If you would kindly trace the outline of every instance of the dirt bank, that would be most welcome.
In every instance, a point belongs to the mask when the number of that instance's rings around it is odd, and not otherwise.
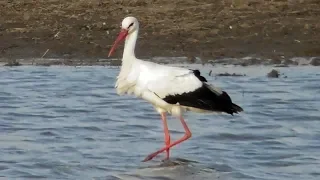
[[[204,59],[222,57],[238,57],[251,56],[264,57],[276,59],[297,56],[320,56],[320,2],[316,0],[272,0],[268,1],[254,0],[178,0],[174,1],[170,0],[74,0],[70,1],[54,0],[9,0],[0,2],[0,56],[5,59],[40,57],[49,49],[45,58],[60,58],[71,59],[75,58],[86,59],[107,58],[108,51],[118,33],[120,23],[125,16],[131,15],[139,18],[141,29],[136,52],[137,56],[144,58],[159,56],[196,56]],[[121,46],[114,56],[120,57],[122,51]]]

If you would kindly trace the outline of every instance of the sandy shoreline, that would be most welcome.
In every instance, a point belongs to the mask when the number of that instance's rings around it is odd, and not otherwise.
[[[109,50],[118,33],[120,23],[125,16],[132,15],[139,19],[141,28],[135,54],[140,58],[167,57],[186,57],[187,62],[192,61],[196,56],[205,62],[211,59],[236,58],[250,57],[267,60],[272,59],[278,64],[282,61],[288,61],[293,57],[320,57],[320,26],[319,22],[320,12],[320,4],[313,0],[282,1],[234,0],[219,0],[214,3],[209,0],[202,1],[190,0],[185,1],[181,0],[175,1],[163,0],[151,1],[153,0],[140,1],[136,0],[108,1],[93,0],[72,2],[59,0],[53,0],[49,2],[44,0],[26,2],[19,0],[1,2],[0,31],[0,60],[3,64],[20,59],[40,58],[48,50],[43,59],[38,64],[45,64],[45,59],[64,59],[62,64],[66,65],[81,60],[85,64],[95,64],[100,59],[106,59]],[[120,45],[113,58],[121,58],[122,48]],[[22,64],[29,64],[24,61],[17,60]]]
[[[203,61],[198,57],[191,62],[188,57],[155,57],[150,59],[144,59],[144,60],[158,63],[163,64],[190,64],[215,65],[234,65],[243,66],[262,65],[278,67],[303,66],[311,65],[314,66],[320,66],[320,58],[316,57],[307,58],[299,57],[282,60],[265,59],[249,57],[239,58],[225,58]],[[0,66],[121,66],[121,59],[73,59],[39,58],[17,59],[0,59]]]

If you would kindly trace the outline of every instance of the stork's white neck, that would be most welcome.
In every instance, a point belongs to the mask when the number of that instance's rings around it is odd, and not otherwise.
[[[135,59],[135,47],[138,35],[139,28],[137,28],[134,32],[130,33],[126,38],[125,43],[123,54],[123,60],[130,59]]]

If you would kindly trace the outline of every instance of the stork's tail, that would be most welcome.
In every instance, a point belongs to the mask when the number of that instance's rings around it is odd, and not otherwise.
[[[238,105],[233,103],[229,95],[224,91],[222,91],[222,93],[219,97],[225,101],[223,102],[227,102],[223,109],[223,111],[229,114],[233,115],[234,113],[238,114],[238,113],[243,111],[243,108],[239,106]]]
[[[232,108],[231,109],[232,113],[230,114],[234,113],[238,113],[243,111],[243,108],[233,103],[232,104]]]

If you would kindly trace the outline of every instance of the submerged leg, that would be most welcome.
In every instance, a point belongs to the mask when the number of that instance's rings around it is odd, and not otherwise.
[[[166,147],[170,145],[170,136],[167,123],[166,115],[165,113],[161,113],[161,118],[163,122],[164,129],[164,133],[165,137],[164,139]],[[166,150],[166,158],[164,159],[169,159],[169,154],[170,148],[169,148],[167,149]]]
[[[156,156],[164,151],[165,151],[178,144],[190,138],[192,134],[191,133],[191,132],[188,127],[185,121],[181,115],[180,120],[183,126],[185,131],[185,135],[183,137],[169,145],[147,156],[143,161],[144,162],[148,161],[152,159]]]

